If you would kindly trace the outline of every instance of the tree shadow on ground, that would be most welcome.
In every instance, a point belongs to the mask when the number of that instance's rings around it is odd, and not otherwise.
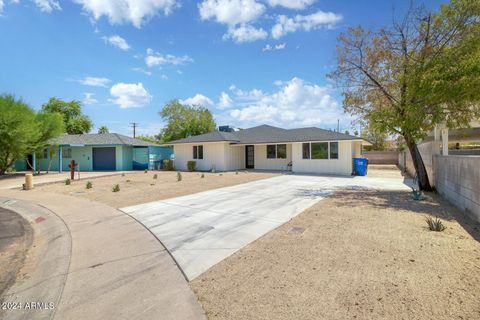
[[[425,200],[419,201],[413,200],[411,192],[401,191],[383,191],[368,189],[350,188],[352,189],[344,189],[336,192],[332,197],[341,199],[341,201],[337,201],[336,205],[340,207],[354,207],[360,202],[368,205],[374,208],[381,209],[390,209],[405,210],[424,215],[428,215],[449,221],[456,221],[476,240],[480,243],[480,222],[475,221],[466,213],[461,211],[437,194],[433,192],[425,193]]]

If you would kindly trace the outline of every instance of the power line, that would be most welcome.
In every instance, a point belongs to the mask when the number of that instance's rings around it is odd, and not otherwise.
[[[139,125],[139,123],[133,122],[130,123],[130,124],[133,128],[133,138],[137,137],[136,136],[136,129]]]

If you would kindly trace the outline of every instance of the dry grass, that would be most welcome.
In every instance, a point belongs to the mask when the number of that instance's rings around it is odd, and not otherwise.
[[[435,196],[429,195],[427,201],[420,202],[411,200],[410,192],[349,191],[337,194],[317,204],[281,227],[271,232],[215,266],[192,282],[192,286],[210,319],[446,319],[480,319],[480,226],[462,217],[455,208]],[[441,233],[428,231],[425,221],[426,214],[443,219],[447,229]],[[303,235],[289,231],[293,227],[305,228]]]
[[[234,172],[216,173],[203,173],[205,178],[201,178],[202,173],[194,172],[182,172],[182,180],[177,182],[177,173],[174,171],[150,171],[146,173],[142,172],[136,172],[128,173],[123,176],[120,175],[91,179],[94,188],[86,189],[85,180],[71,181],[71,185],[66,185],[63,182],[54,184],[39,186],[35,188],[32,192],[51,192],[87,198],[91,200],[101,202],[116,208],[120,208],[132,205],[164,199],[191,194],[212,189],[230,186],[271,177],[278,175],[278,173],[244,172],[240,171],[238,175]],[[112,187],[118,183],[120,187],[120,192],[112,192]],[[153,179],[156,173],[158,179]]]

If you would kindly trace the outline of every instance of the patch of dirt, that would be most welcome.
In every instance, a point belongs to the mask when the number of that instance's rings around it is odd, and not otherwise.
[[[24,264],[25,258],[28,251],[32,244],[33,238],[33,229],[27,221],[15,212],[0,207],[0,301],[2,301],[1,297],[6,290],[14,284],[17,278],[19,270],[21,269]]]
[[[429,195],[426,201],[419,202],[411,200],[409,192],[352,191],[338,193],[318,203],[289,222],[254,242],[213,267],[190,283],[210,319],[437,319],[480,319],[480,226],[466,218],[455,208],[435,195]],[[429,231],[425,222],[426,215],[431,215],[442,219],[447,229],[442,232]],[[304,233],[288,232],[293,228],[304,228]]]
[[[250,172],[246,171],[230,172],[219,173],[181,172],[182,180],[177,182],[177,173],[173,171],[150,171],[146,173],[142,172],[136,172],[128,173],[123,176],[119,175],[92,179],[93,189],[86,189],[87,178],[77,181],[72,181],[70,186],[60,183],[39,186],[30,192],[52,192],[86,198],[95,201],[101,202],[116,208],[120,208],[132,205],[186,195],[218,188],[236,185],[262,179],[273,177],[279,175],[279,173]],[[115,184],[119,184],[120,188],[120,192],[112,192],[112,189]],[[157,179],[153,179],[154,175],[157,175]]]

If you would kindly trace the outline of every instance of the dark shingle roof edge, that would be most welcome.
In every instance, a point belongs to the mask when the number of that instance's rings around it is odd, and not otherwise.
[[[354,140],[364,140],[363,138],[342,133],[314,127],[291,129],[284,129],[267,125],[262,125],[256,127],[234,132],[224,132],[216,131],[196,136],[194,136],[165,143],[165,145],[185,144],[190,143],[223,142],[230,142],[234,144],[253,144],[276,143],[302,142],[325,141]]]
[[[104,134],[65,134],[53,139],[51,139],[50,143],[60,145],[83,145],[87,146],[96,145],[118,145],[141,146],[159,146],[161,145],[133,138],[123,135],[115,133],[106,133]]]

